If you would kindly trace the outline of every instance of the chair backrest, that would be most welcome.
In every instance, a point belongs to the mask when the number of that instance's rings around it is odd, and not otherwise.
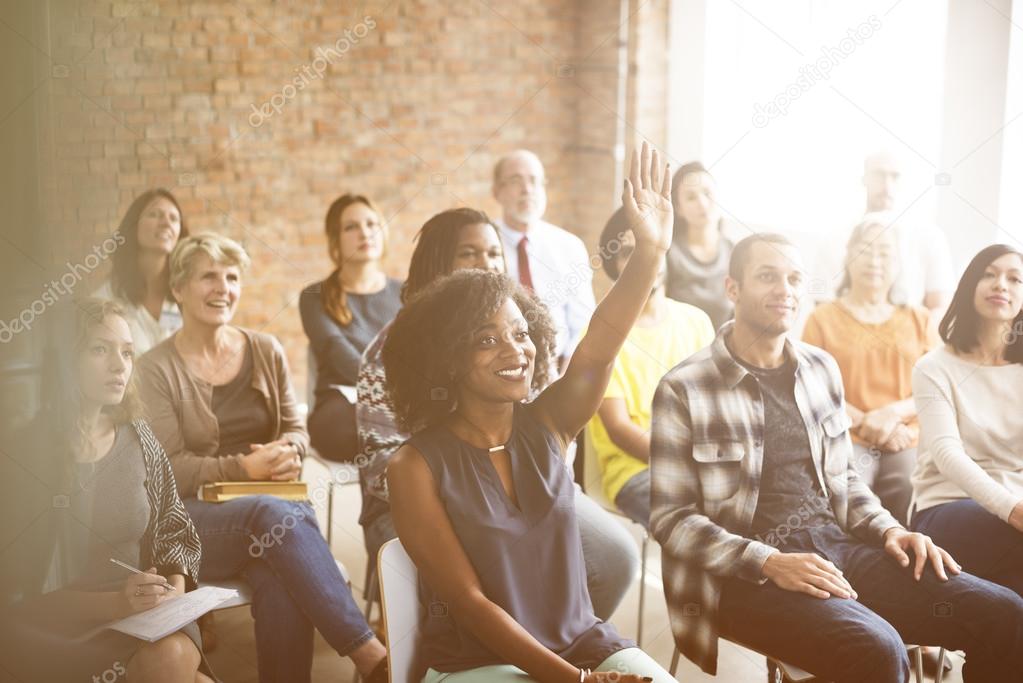
[[[307,366],[306,389],[306,400],[308,408],[308,412],[311,413],[315,404],[315,395],[317,376],[317,367],[316,358],[311,345],[307,344],[306,352]]]
[[[382,546],[378,554],[378,569],[391,683],[412,683],[419,680],[423,672],[419,670],[418,656],[424,612],[418,596],[418,571],[398,539],[393,539]]]

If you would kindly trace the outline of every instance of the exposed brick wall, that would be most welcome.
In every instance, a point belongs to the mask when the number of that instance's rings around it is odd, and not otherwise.
[[[498,156],[520,146],[535,150],[545,162],[550,182],[548,219],[581,235],[591,249],[607,215],[618,202],[615,181],[615,131],[621,112],[617,111],[619,2],[615,0],[544,0],[501,4],[396,1],[357,3],[297,2],[53,1],[43,29],[21,27],[38,41],[48,71],[38,108],[48,121],[40,138],[49,224],[68,228],[67,258],[78,258],[110,233],[133,197],[147,188],[164,185],[177,195],[192,230],[218,230],[243,242],[253,258],[237,322],[273,333],[285,343],[300,392],[304,388],[305,345],[296,305],[300,288],[330,271],[321,224],[329,201],[344,191],[357,191],[375,199],[391,225],[390,274],[403,277],[416,230],[432,213],[465,204],[498,213],[490,194],[491,169]],[[644,125],[626,127],[629,140],[641,133],[662,141],[664,121],[651,123],[658,105],[641,106]],[[667,0],[633,3],[633,22],[656,22],[666,15]],[[661,96],[648,84],[631,89],[632,98]],[[633,46],[632,72],[644,71]],[[656,30],[635,26],[633,36]]]

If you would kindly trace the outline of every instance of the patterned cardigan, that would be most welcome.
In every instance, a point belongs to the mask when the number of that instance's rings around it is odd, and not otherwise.
[[[164,576],[171,574],[181,574],[185,576],[186,590],[194,589],[197,582],[201,556],[201,547],[198,534],[178,494],[171,466],[162,446],[144,420],[136,420],[132,423],[141,443],[147,476],[146,483],[147,495],[152,513],[141,543],[141,562],[144,567],[156,567],[158,573]]]

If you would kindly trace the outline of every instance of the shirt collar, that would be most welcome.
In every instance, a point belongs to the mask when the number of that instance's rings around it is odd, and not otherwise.
[[[729,389],[734,389],[745,377],[752,374],[735,359],[725,342],[726,336],[731,333],[734,326],[734,320],[729,320],[720,327],[711,347],[711,355],[719,373]],[[784,343],[784,353],[787,358],[795,359],[795,374],[798,376],[804,363],[802,356],[797,346],[786,336]]]
[[[523,232],[510,227],[500,218],[494,221],[497,225],[504,240],[509,243],[517,246],[522,239],[526,237],[534,238],[536,234],[535,228],[538,223],[527,227],[527,232]]]

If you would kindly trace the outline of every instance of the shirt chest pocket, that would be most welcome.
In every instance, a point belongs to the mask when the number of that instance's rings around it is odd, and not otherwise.
[[[741,481],[743,460],[747,452],[745,446],[739,442],[711,442],[693,444],[693,455],[703,496],[707,501],[721,501],[732,497],[737,493]]]
[[[824,418],[821,423],[823,434],[823,443],[824,469],[829,479],[840,476],[845,477],[851,456],[851,443],[848,433],[852,421],[844,410],[839,410]]]

